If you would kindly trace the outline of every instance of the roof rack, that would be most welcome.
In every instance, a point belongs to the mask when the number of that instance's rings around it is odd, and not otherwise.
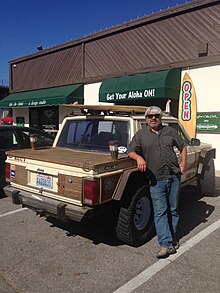
[[[72,104],[67,104],[64,106],[69,107],[73,110],[80,110],[82,114],[87,115],[97,115],[104,114],[102,115],[119,114],[123,114],[121,113],[128,114],[144,114],[147,109],[148,108],[144,106],[116,105],[90,105]]]

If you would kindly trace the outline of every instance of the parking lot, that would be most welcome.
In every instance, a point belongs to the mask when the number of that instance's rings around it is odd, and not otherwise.
[[[155,256],[158,249],[156,236],[143,246],[136,248],[119,243],[115,237],[105,217],[100,217],[85,223],[63,223],[50,218],[40,218],[32,211],[12,204],[11,199],[6,197],[0,198],[0,293],[14,293],[75,292],[106,292],[138,292],[210,292],[215,293],[219,292],[220,284],[219,272],[220,268],[220,177],[216,177],[216,193],[214,197],[200,197],[193,186],[182,190],[180,204],[181,221],[179,226],[181,247],[177,253],[164,260],[157,260]]]

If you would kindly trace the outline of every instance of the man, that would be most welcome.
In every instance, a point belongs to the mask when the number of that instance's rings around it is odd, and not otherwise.
[[[187,149],[184,142],[175,129],[169,126],[162,126],[161,122],[162,114],[162,110],[156,106],[151,106],[146,111],[145,116],[147,124],[135,134],[129,146],[128,152],[128,156],[133,159],[136,160],[138,169],[143,172],[147,172],[147,174],[150,179],[150,190],[154,213],[154,221],[160,248],[156,258],[163,258],[167,257],[171,254],[176,253],[176,250],[179,246],[176,236],[177,227],[179,219],[178,206],[181,173],[184,173],[186,166]],[[173,148],[175,146],[179,149],[181,156],[181,161],[180,165],[178,164],[177,157]]]

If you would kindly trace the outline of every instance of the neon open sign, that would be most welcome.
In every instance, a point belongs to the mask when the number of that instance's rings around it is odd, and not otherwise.
[[[192,95],[191,91],[192,87],[192,85],[189,81],[185,81],[182,87],[182,120],[185,121],[189,121],[191,118],[191,101],[190,99]]]

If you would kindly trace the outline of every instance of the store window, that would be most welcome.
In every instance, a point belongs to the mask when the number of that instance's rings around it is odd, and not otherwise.
[[[58,130],[59,120],[59,110],[58,106],[49,106],[47,107],[29,108],[30,126],[32,127],[44,130],[45,131],[52,134],[56,134]]]

